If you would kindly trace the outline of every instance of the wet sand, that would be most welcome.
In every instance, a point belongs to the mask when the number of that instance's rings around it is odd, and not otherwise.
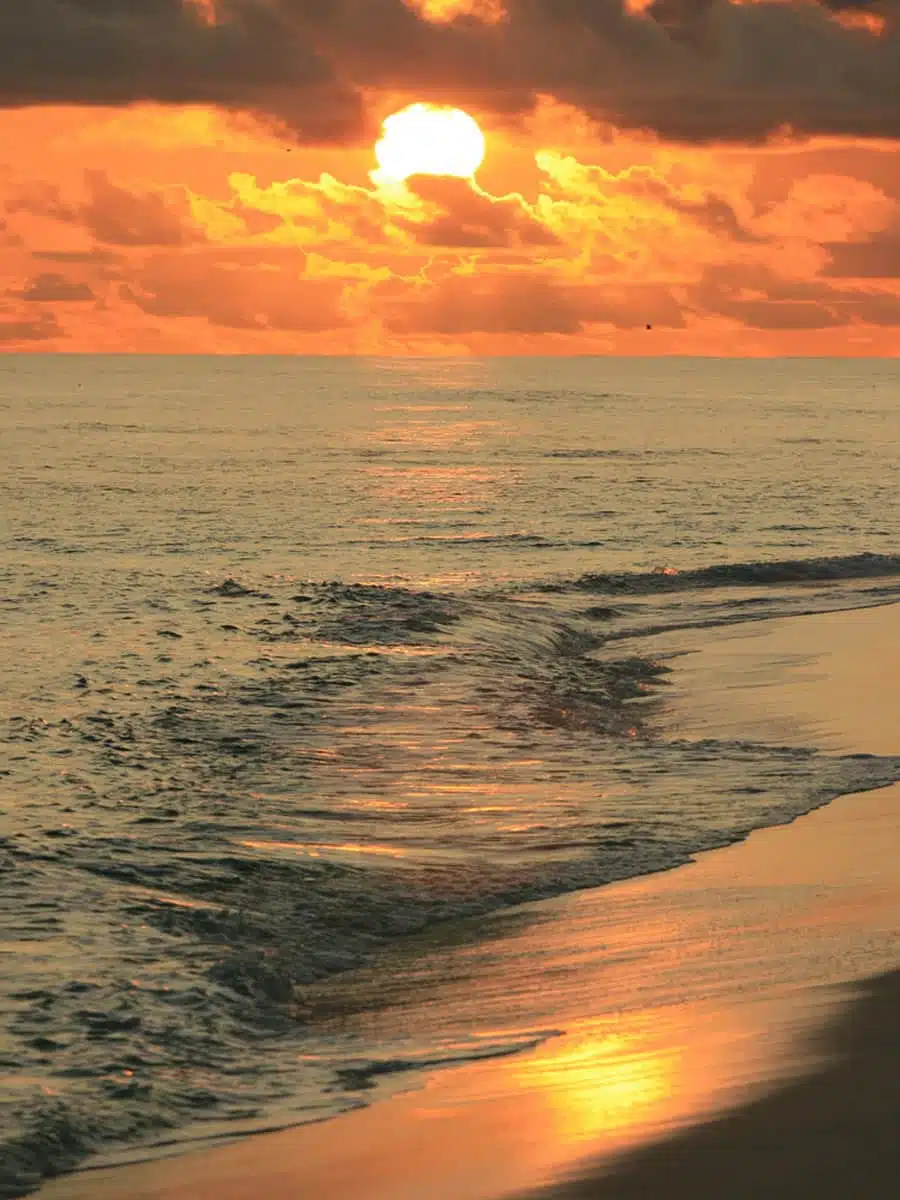
[[[429,991],[429,1019],[436,1027],[498,1032],[555,1031],[535,1051],[435,1074],[422,1086],[326,1124],[267,1135],[174,1159],[76,1175],[44,1186],[46,1200],[299,1200],[413,1200],[493,1200],[517,1194],[580,1198],[605,1197],[892,1196],[896,1193],[900,1039],[897,1022],[900,955],[900,786],[838,800],[784,828],[769,829],[672,872],[530,906],[532,920],[485,947],[460,948],[447,975],[445,954],[398,960],[396,997],[370,1020],[404,1020],[403,993]],[[697,651],[681,660],[667,720],[682,736],[744,736],[819,744],[837,752],[900,753],[900,607],[775,622],[698,636]]]
[[[848,1200],[852,1197],[883,1200],[897,1196],[900,1180],[900,971],[867,982],[850,1008],[831,1023],[821,1038],[821,1049],[834,1059],[816,1072],[779,1088],[774,1093],[655,1145],[645,1147],[616,1164],[600,1164],[595,1174],[539,1193],[555,1200],[646,1200],[657,1197],[705,1200],[814,1197],[818,1200]]]

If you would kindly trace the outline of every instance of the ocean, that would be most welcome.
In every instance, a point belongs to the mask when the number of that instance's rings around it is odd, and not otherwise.
[[[900,362],[859,360],[146,358],[5,356],[0,373],[0,1198],[28,1194],[45,1176],[81,1165],[183,1151],[203,1142],[328,1117],[378,1098],[380,1077],[521,1050],[547,1034],[538,1028],[442,1030],[413,1016],[430,1001],[411,973],[402,1028],[390,1046],[368,1040],[347,982],[365,972],[358,1003],[377,1004],[379,971],[395,971],[397,946],[424,947],[452,973],[454,945],[497,932],[497,914],[529,913],[522,905],[668,868],[843,795],[900,779],[900,760],[830,753],[813,744],[676,738],[666,724],[666,689],[678,673],[677,633],[900,600]]]

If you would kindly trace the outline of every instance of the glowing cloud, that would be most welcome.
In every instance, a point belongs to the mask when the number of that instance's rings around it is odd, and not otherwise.
[[[408,6],[418,12],[428,20],[439,24],[452,22],[460,17],[471,17],[488,24],[498,23],[506,17],[506,11],[503,0],[405,0]]]
[[[217,0],[185,0],[188,10],[193,11],[201,22],[209,26],[214,26],[218,23]]]

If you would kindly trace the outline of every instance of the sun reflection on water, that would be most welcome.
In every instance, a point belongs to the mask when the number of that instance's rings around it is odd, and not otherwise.
[[[577,1032],[546,1046],[541,1052],[518,1061],[519,1084],[539,1094],[553,1125],[556,1139],[567,1144],[591,1141],[660,1123],[669,1112],[681,1069],[681,1055],[677,1045],[654,1036],[648,1028],[616,1033]]]

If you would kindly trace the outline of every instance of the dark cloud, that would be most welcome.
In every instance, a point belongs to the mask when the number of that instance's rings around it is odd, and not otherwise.
[[[871,324],[890,327],[900,324],[900,296],[885,292],[869,292],[858,291],[838,293],[837,302],[839,310],[846,318],[852,317],[859,321]]]
[[[15,315],[7,316],[0,312],[0,345],[7,345],[43,342],[61,336],[62,331],[54,314],[43,314],[34,318]]]
[[[689,196],[656,174],[651,168],[637,167],[628,170],[604,183],[607,191],[612,190],[641,198],[649,198],[658,201],[673,211],[691,218],[697,223],[712,232],[740,243],[758,243],[767,240],[747,228],[740,220],[732,205],[723,197],[711,192],[704,192],[697,198]]]
[[[41,180],[31,180],[25,183],[18,183],[8,188],[4,197],[4,205],[7,212],[11,214],[26,212],[39,216],[62,221],[71,221],[75,213],[73,206],[64,200],[60,189],[57,185]]]
[[[728,317],[754,328],[765,330],[811,330],[835,326],[843,323],[834,311],[823,302],[823,289],[818,283],[783,279],[760,265],[729,264],[707,268],[700,283],[691,290],[691,298],[697,311]]]
[[[424,224],[397,217],[395,223],[408,229],[421,244],[453,248],[509,248],[548,247],[560,244],[557,236],[533,216],[519,196],[495,198],[475,188],[466,180],[452,177],[415,176],[406,181],[408,188],[439,211]]]
[[[201,19],[195,5],[174,0],[12,0],[0,6],[0,104],[7,107],[46,104],[122,105],[146,100],[175,104],[213,104],[229,109],[263,113],[289,123],[299,137],[309,142],[338,141],[359,130],[362,107],[356,87],[338,81],[333,68],[303,35],[295,18],[304,10],[320,6],[286,0],[219,0],[223,21],[211,26]]]
[[[392,332],[402,334],[435,334],[458,336],[473,333],[508,334],[577,334],[583,330],[583,316],[577,295],[548,276],[537,274],[504,273],[500,275],[452,276],[428,288],[422,296],[388,308],[386,326]]]
[[[205,250],[187,254],[158,256],[142,268],[133,284],[122,288],[122,297],[150,315],[165,317],[196,317],[229,329],[281,331],[304,333],[322,332],[342,328],[350,322],[342,306],[343,288],[342,280],[313,278],[306,274],[306,255],[289,249],[264,258],[253,248],[246,251]]]
[[[370,89],[404,89],[422,98],[481,105],[504,114],[527,110],[542,93],[576,105],[598,120],[689,141],[758,140],[785,128],[797,134],[847,134],[876,137],[900,137],[900,31],[895,0],[876,6],[885,26],[880,36],[841,23],[867,6],[845,0],[829,0],[829,7],[800,2],[733,4],[725,0],[656,0],[644,14],[626,14],[621,0],[508,0],[508,20],[494,25],[468,20],[432,25],[398,0],[218,0],[219,23],[207,25],[187,0],[10,0],[0,8],[0,105],[57,103],[124,104],[139,101],[210,104],[270,116],[304,142],[348,141],[370,135],[364,97]]]
[[[827,176],[854,180],[866,187],[875,188],[888,198],[900,201],[900,157],[892,143],[848,143],[844,141],[830,144],[809,143],[781,146],[766,153],[748,152],[747,159],[753,163],[753,179],[745,193],[745,198],[757,218],[764,218],[777,206],[789,199],[799,180]]]
[[[14,246],[19,247],[23,246],[24,242],[20,234],[10,228],[9,224],[5,217],[0,214],[0,245]]]
[[[823,8],[803,3],[730,4],[726,1],[666,3],[664,26],[652,19],[624,16],[614,0],[541,0],[540,7],[566,28],[557,54],[544,59],[544,71],[559,80],[559,90],[594,116],[626,128],[648,128],[675,139],[703,142],[720,139],[755,140],[787,127],[800,134],[817,133],[891,135],[900,132],[900,114],[895,91],[900,63],[900,42],[892,31],[877,39],[865,31],[845,29]],[[581,41],[566,85],[565,55],[576,47],[576,35]]]
[[[133,192],[113,183],[103,171],[87,171],[85,176],[89,197],[87,202],[78,208],[78,216],[97,240],[108,245],[123,246],[182,246],[199,239],[200,231],[186,210],[186,202],[178,206],[162,192]]]
[[[812,330],[841,326],[860,321],[880,325],[892,325],[900,321],[900,298],[892,293],[835,287],[823,279],[795,280],[779,277],[765,267],[734,264],[708,268],[700,284],[690,290],[692,305],[700,312],[713,313],[731,318],[751,327],[763,330]]]
[[[583,293],[584,317],[589,323],[611,325],[620,330],[635,330],[650,325],[656,328],[680,329],[685,326],[683,309],[670,288],[663,284],[651,283],[633,283],[590,289]]]
[[[830,262],[824,273],[829,277],[840,278],[900,279],[900,223],[888,230],[876,234],[868,239],[825,244],[830,254]]]
[[[43,181],[31,181],[12,190],[6,200],[7,212],[24,212],[82,226],[100,243],[120,247],[184,246],[202,239],[202,231],[190,215],[187,193],[178,187],[167,191],[131,191],[112,182],[103,170],[85,171],[86,200],[75,202],[68,200],[57,186]]]
[[[59,274],[53,273],[42,273],[26,285],[18,295],[21,299],[30,302],[44,303],[53,302],[81,302],[95,300],[94,292],[88,284],[83,282],[74,282]]]
[[[758,243],[766,240],[745,227],[738,217],[732,205],[721,196],[708,194],[696,202],[682,198],[671,198],[668,203],[673,210],[691,217],[699,224],[710,231],[736,242],[748,244]]]
[[[844,28],[826,8],[803,2],[733,4],[725,0],[667,0],[665,10],[636,15],[624,12],[621,0],[508,0],[509,20],[498,26],[462,25],[396,41],[381,40],[374,22],[365,43],[354,35],[350,0],[335,0],[329,9],[344,22],[346,38],[334,42],[335,61],[348,65],[354,78],[363,81],[377,59],[379,74],[372,82],[390,82],[438,99],[462,101],[470,94],[504,111],[536,94],[547,94],[576,105],[595,118],[625,128],[649,129],[671,138],[699,142],[722,140],[754,141],[788,128],[799,134],[823,133],[892,136],[900,134],[896,81],[900,73],[900,38],[894,25],[878,38],[863,30]],[[389,0],[373,0],[368,9],[374,13],[393,7]]]
[[[122,262],[122,256],[118,253],[99,246],[86,251],[38,250],[32,252],[32,258],[41,261],[48,261],[57,263],[84,264],[104,266]]]
[[[680,307],[667,286],[654,284],[623,285],[615,288],[561,282],[535,270],[471,276],[453,275],[435,283],[420,295],[389,307],[387,326],[394,333],[463,336],[469,334],[579,335],[589,325],[605,325],[631,330],[651,324],[678,329],[685,324]]]

